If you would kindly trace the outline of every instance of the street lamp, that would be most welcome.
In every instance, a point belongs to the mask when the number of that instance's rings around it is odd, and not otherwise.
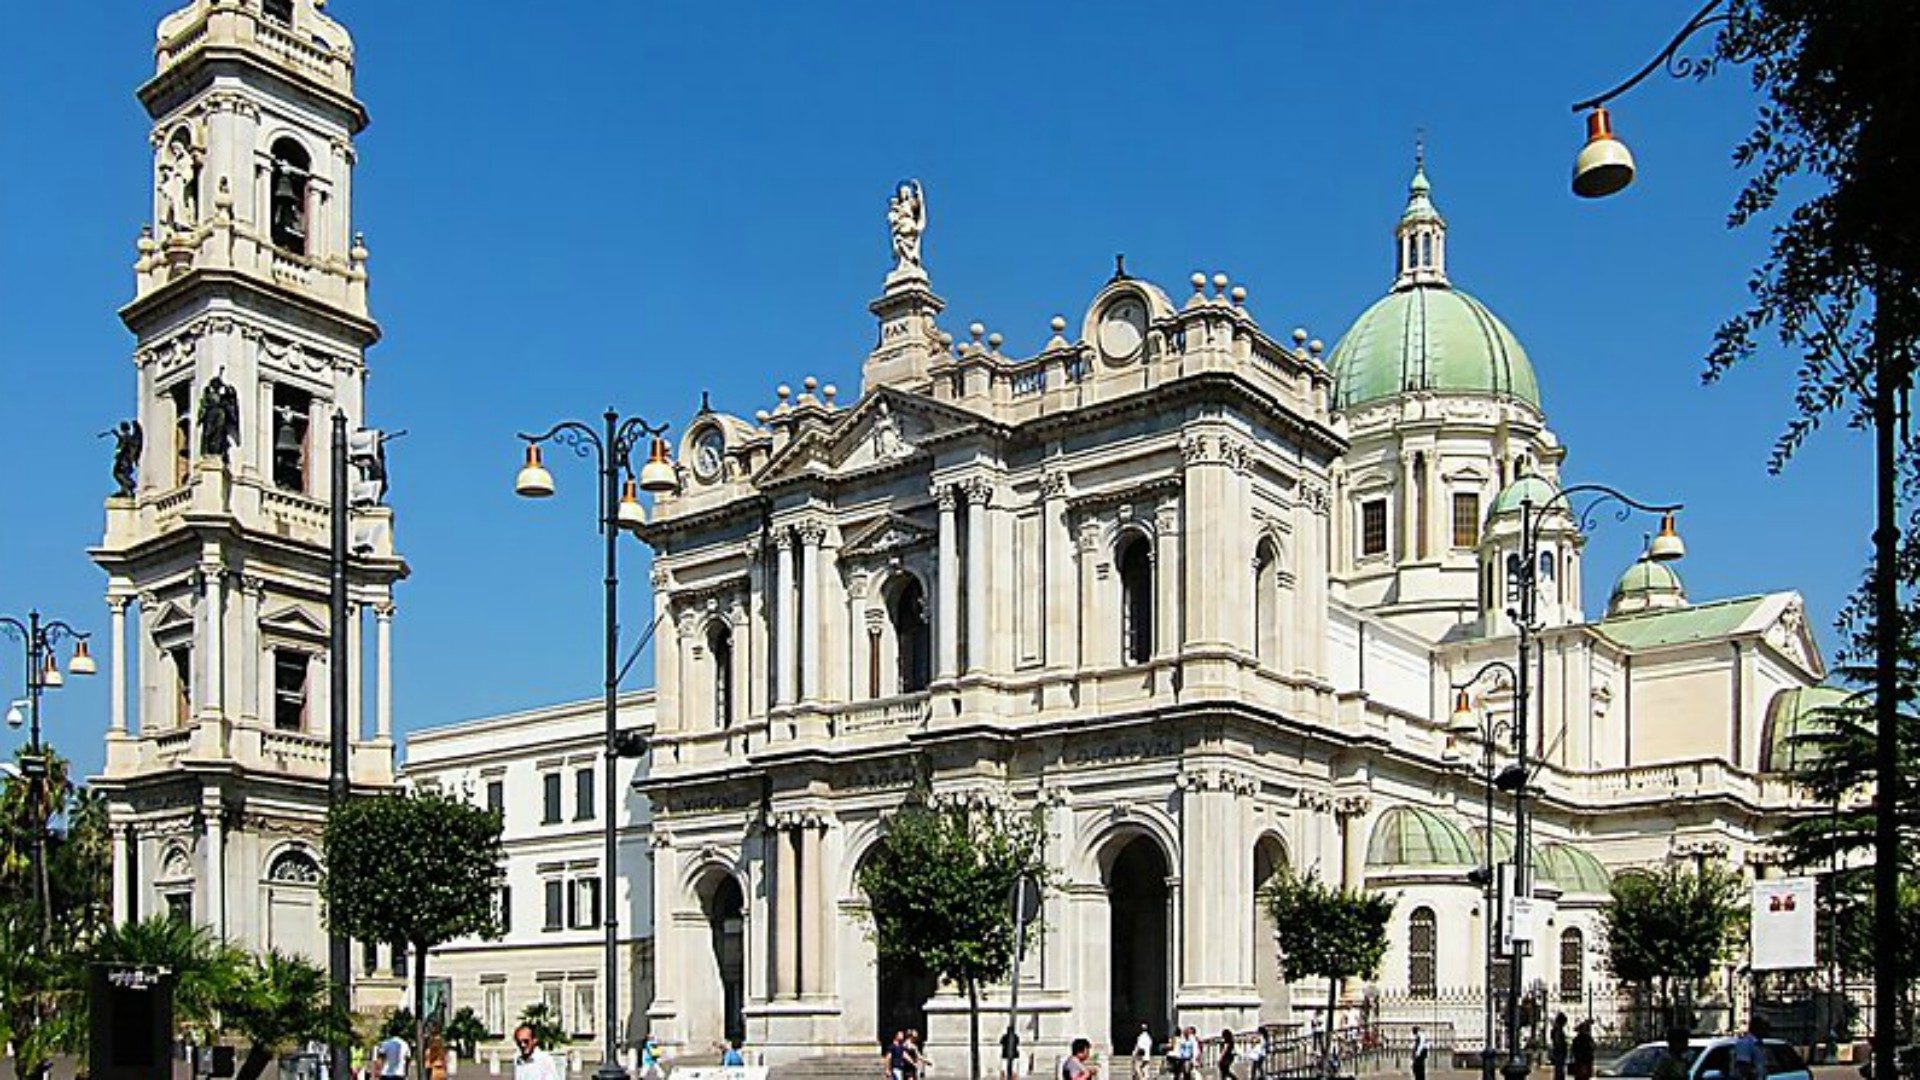
[[[664,438],[668,425],[654,426],[637,417],[624,419],[610,408],[603,416],[602,432],[580,421],[566,420],[540,435],[519,434],[526,445],[525,463],[516,477],[515,492],[525,498],[547,498],[555,493],[554,479],[542,461],[541,447],[548,443],[571,448],[577,455],[595,459],[600,481],[597,524],[604,541],[604,849],[605,883],[602,900],[605,969],[603,1059],[595,1080],[626,1080],[627,1074],[619,1059],[618,963],[616,902],[617,822],[618,789],[615,770],[621,756],[630,756],[638,748],[620,737],[617,725],[617,689],[621,671],[619,660],[617,540],[621,531],[638,531],[647,520],[638,496],[641,491],[656,495],[678,491],[679,481]],[[651,440],[648,460],[636,471],[631,460],[642,439]]]
[[[1469,691],[1489,675],[1499,676],[1495,685],[1511,686],[1517,681],[1513,666],[1502,660],[1494,660],[1483,665],[1466,681],[1453,685],[1455,701],[1449,732],[1479,738],[1482,744],[1482,767],[1480,775],[1486,794],[1483,842],[1483,865],[1469,874],[1469,882],[1482,888],[1485,932],[1484,937],[1483,1048],[1481,1054],[1481,1072],[1484,1080],[1492,1080],[1495,1073],[1494,1016],[1494,996],[1493,973],[1496,960],[1496,932],[1495,923],[1496,879],[1493,848],[1495,793],[1500,790],[1494,767],[1496,741],[1502,734],[1513,735],[1517,725],[1476,708]]]
[[[1511,587],[1516,595],[1516,608],[1509,610],[1518,634],[1513,721],[1516,761],[1496,778],[1496,785],[1512,794],[1514,802],[1514,897],[1516,901],[1532,897],[1527,789],[1531,774],[1528,763],[1528,738],[1531,656],[1534,635],[1541,629],[1537,613],[1540,531],[1552,510],[1571,513],[1572,499],[1580,494],[1593,496],[1575,516],[1575,530],[1584,535],[1596,509],[1617,502],[1622,520],[1635,511],[1662,515],[1662,532],[1648,548],[1647,557],[1660,562],[1684,557],[1685,549],[1673,520],[1681,504],[1656,505],[1639,502],[1608,486],[1590,483],[1561,488],[1537,507],[1530,496],[1520,500],[1520,552]],[[1523,957],[1517,945],[1508,957],[1510,978],[1506,1022],[1509,1058],[1502,1071],[1508,1080],[1524,1080],[1531,1069],[1520,1044],[1520,987],[1523,977]]]
[[[25,654],[26,723],[28,727],[28,751],[21,759],[21,771],[29,785],[29,803],[35,816],[33,843],[33,870],[36,907],[40,913],[39,941],[43,948],[50,944],[52,913],[45,843],[47,823],[39,818],[45,796],[43,790],[49,770],[41,740],[40,702],[43,691],[63,687],[64,680],[56,659],[57,648],[64,639],[75,642],[67,670],[76,677],[87,677],[97,673],[96,665],[88,650],[88,635],[59,620],[43,622],[39,611],[31,610],[26,620],[0,615],[0,628],[7,636],[24,644]],[[7,721],[12,728],[21,727],[21,701],[15,701],[8,710]]]

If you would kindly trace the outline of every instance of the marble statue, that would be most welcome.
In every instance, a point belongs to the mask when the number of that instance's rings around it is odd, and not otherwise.
[[[923,190],[918,180],[908,180],[901,183],[891,201],[888,214],[893,253],[896,261],[895,273],[922,271],[921,240],[927,226],[927,216]]]
[[[228,450],[241,442],[238,392],[217,374],[209,382],[202,394],[197,420],[200,433],[201,453],[208,456],[218,456],[225,460]]]
[[[159,166],[160,221],[161,233],[169,235],[189,232],[198,225],[197,167],[192,151],[183,137],[170,141],[167,156]]]

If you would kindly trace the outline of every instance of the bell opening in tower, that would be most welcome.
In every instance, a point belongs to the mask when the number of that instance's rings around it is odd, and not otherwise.
[[[273,391],[273,473],[275,486],[280,490],[304,494],[308,493],[308,437],[312,404],[312,395],[296,388],[276,384]]]
[[[292,254],[308,255],[308,206],[311,157],[298,142],[290,138],[281,138],[272,145],[273,175],[270,222],[272,243],[277,247]]]

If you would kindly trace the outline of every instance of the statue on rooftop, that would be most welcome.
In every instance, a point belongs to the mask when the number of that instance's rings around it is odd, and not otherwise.
[[[896,261],[894,274],[922,273],[921,240],[927,226],[927,216],[923,190],[918,180],[905,180],[900,183],[890,203],[888,219],[891,232],[893,253]]]

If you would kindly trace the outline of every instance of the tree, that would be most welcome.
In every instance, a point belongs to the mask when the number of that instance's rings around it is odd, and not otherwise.
[[[272,950],[263,956],[247,960],[221,1010],[226,1026],[249,1041],[250,1051],[238,1074],[238,1080],[256,1080],[279,1052],[307,1040],[341,1044],[351,1039],[351,1017],[333,1003],[328,973],[312,961]]]
[[[1344,979],[1374,977],[1387,949],[1387,929],[1395,904],[1392,896],[1327,885],[1312,873],[1301,877],[1289,873],[1279,875],[1267,885],[1260,896],[1275,929],[1282,973],[1286,979],[1325,978],[1329,985],[1327,1037],[1331,1039],[1334,1012]]]
[[[80,965],[93,963],[170,969],[174,976],[174,1019],[177,1032],[199,1032],[203,1038],[212,1036],[218,1017],[235,998],[247,977],[252,960],[246,953],[216,938],[209,929],[162,914],[136,922],[110,927],[101,932],[91,949],[76,961]]]
[[[969,1006],[971,1076],[981,1076],[979,994],[981,986],[1008,979],[1014,963],[1016,929],[1012,903],[1017,883],[1024,875],[1043,884],[1047,876],[1041,862],[1042,832],[1035,818],[1010,811],[950,803],[935,807],[916,800],[886,819],[884,837],[857,877],[869,900],[874,942],[881,962],[916,965],[965,991]]]
[[[420,1047],[428,955],[432,948],[463,936],[498,938],[502,932],[494,905],[504,861],[499,814],[435,793],[353,799],[330,809],[324,835],[326,868],[323,885],[330,929],[361,940],[400,942],[410,946],[414,964],[415,1047]]]
[[[485,1024],[471,1007],[463,1007],[456,1011],[448,1023],[444,1033],[447,1040],[461,1057],[471,1059],[475,1056],[477,1043],[491,1035]]]
[[[1674,991],[1676,980],[1692,997],[1692,991],[1739,947],[1746,920],[1746,888],[1737,872],[1707,863],[1694,869],[1673,862],[1652,873],[1623,874],[1613,881],[1611,902],[1603,914],[1610,968],[1621,982],[1655,992],[1660,1009],[1669,1013],[1675,1004]]]
[[[560,1018],[552,1012],[544,1002],[535,1002],[524,1007],[518,1019],[518,1025],[530,1027],[537,1047],[549,1050],[566,1045],[570,1039]]]

